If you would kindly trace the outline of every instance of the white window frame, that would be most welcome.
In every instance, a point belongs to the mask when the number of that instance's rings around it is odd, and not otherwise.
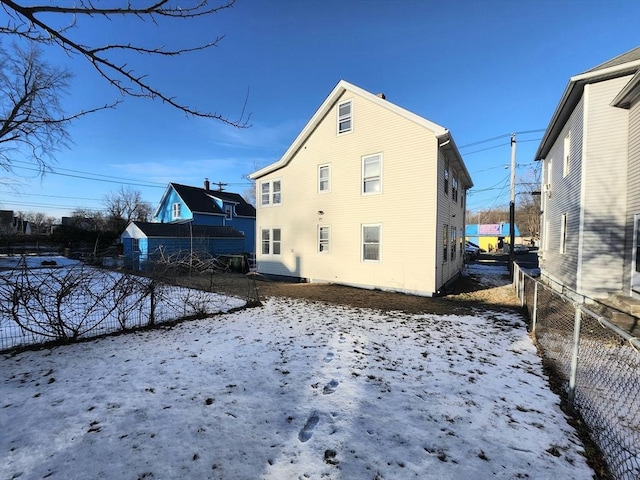
[[[452,181],[451,179],[452,187],[452,200],[457,203],[458,195],[458,179],[457,174],[455,170],[452,170]]]
[[[351,99],[345,101],[338,104],[337,111],[337,134],[340,135],[351,132],[353,129],[353,103]],[[349,112],[341,115],[340,111],[342,107],[347,105],[349,106]],[[348,123],[348,127],[341,128],[343,123]]]
[[[453,226],[451,228],[451,261],[455,260],[456,256],[456,251],[457,231],[457,227]]]
[[[443,245],[443,263],[447,263],[448,261],[449,235],[449,226],[450,225],[446,224],[443,227],[443,239],[442,237]]]
[[[376,224],[361,224],[361,261],[365,263],[381,263],[382,259],[382,226],[381,222]],[[373,241],[365,242],[365,229],[369,228],[378,228],[378,238],[377,242]],[[365,249],[367,245],[378,245],[377,258],[365,258]]]
[[[172,204],[172,219],[176,219],[180,218],[181,210],[181,204],[178,202]]]
[[[330,225],[318,225],[318,253],[327,254],[331,252],[331,229]],[[323,231],[326,232],[326,236],[322,235]]]
[[[361,191],[362,195],[374,195],[381,194],[383,190],[383,157],[382,153],[372,154],[361,157]],[[367,177],[365,175],[365,165],[367,165],[367,162],[376,158],[378,159],[379,171],[378,175],[375,175]],[[367,183],[373,182],[377,180],[379,186],[378,190],[370,191],[366,191],[366,187]]]
[[[260,183],[260,206],[263,207],[278,206],[282,204],[282,179],[271,179],[273,180],[265,181]],[[276,191],[276,184],[278,188]]]
[[[331,190],[331,164],[323,164],[318,166],[318,193],[329,193]],[[326,171],[326,178],[322,176],[322,171]],[[323,183],[326,183],[326,188],[323,188]]]
[[[564,138],[563,151],[563,159],[564,157],[563,166],[563,178],[567,176],[570,172],[570,167],[571,145],[571,132],[570,130]]]
[[[282,229],[278,227],[274,228],[261,228],[260,233],[260,251],[263,256],[282,256]],[[275,239],[277,235],[278,239]]]
[[[450,175],[449,168],[449,162],[445,160],[444,173],[444,193],[448,195],[449,189],[449,179]]]
[[[225,204],[224,207],[225,215],[225,219],[228,220],[232,220],[234,212],[234,206],[231,204]]]
[[[566,254],[567,227],[568,216],[567,212],[561,215],[560,236],[560,248],[559,250],[560,254]]]

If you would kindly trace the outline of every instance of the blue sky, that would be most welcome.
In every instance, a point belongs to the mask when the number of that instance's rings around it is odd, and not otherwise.
[[[18,211],[40,211],[59,218],[78,207],[100,209],[104,195],[128,184],[142,193],[144,199],[156,206],[169,181],[201,187],[204,178],[229,184],[227,190],[242,193],[251,186],[244,176],[279,159],[340,78],[372,92],[384,92],[390,101],[451,130],[474,181],[467,205],[472,210],[509,205],[510,132],[519,132],[517,148],[518,177],[526,180],[539,141],[570,77],[640,45],[640,4],[637,0],[459,1],[348,1],[238,0],[236,5],[213,18],[155,27],[148,23],[97,20],[93,25],[81,20],[73,35],[101,44],[116,38],[156,45],[190,46],[225,34],[219,47],[173,59],[130,58],[130,66],[183,103],[235,119],[241,114],[247,92],[252,127],[241,131],[214,121],[189,117],[157,101],[127,99],[117,108],[81,118],[70,126],[71,148],[57,152],[54,173],[41,178],[25,164],[17,164],[16,175],[0,178],[0,208]],[[63,105],[68,113],[120,98],[83,60],[47,50],[47,61],[71,68],[75,75]]]

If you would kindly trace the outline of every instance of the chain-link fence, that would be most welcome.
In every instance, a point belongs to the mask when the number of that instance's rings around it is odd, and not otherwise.
[[[50,342],[64,343],[111,333],[152,326],[187,318],[198,318],[259,303],[255,282],[245,275],[215,270],[185,272],[178,268],[160,268],[143,276],[128,272],[107,270],[78,263],[61,266],[46,265],[35,268],[23,258],[15,268],[0,272],[0,351]]]
[[[528,275],[515,264],[514,277],[514,286],[522,304],[529,313],[531,331],[547,363],[562,381],[570,407],[579,414],[588,428],[591,439],[600,449],[611,473],[616,479],[635,480],[640,479],[640,340],[617,326],[582,303],[577,303]]]

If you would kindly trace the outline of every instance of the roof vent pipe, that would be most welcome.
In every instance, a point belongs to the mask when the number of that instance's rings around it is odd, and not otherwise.
[[[204,189],[205,191],[209,191],[210,189],[210,183],[208,178],[205,178],[204,181]]]
[[[386,98],[385,94],[381,92],[381,93],[376,94],[376,96],[384,100],[386,99]]]

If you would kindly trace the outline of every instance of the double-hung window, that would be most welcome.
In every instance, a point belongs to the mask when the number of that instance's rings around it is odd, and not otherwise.
[[[281,180],[273,180],[261,183],[261,198],[260,202],[261,206],[280,205],[282,202]]]
[[[341,134],[349,132],[352,130],[352,104],[351,99],[347,101],[339,104],[338,107],[338,134]]]
[[[381,256],[381,233],[382,227],[379,223],[374,225],[362,225],[362,260],[365,262],[380,262]]]
[[[330,253],[330,226],[318,226],[318,253]]]
[[[456,256],[456,249],[457,231],[457,227],[451,227],[451,261],[455,260]]]
[[[318,168],[318,192],[321,193],[329,192],[331,187],[330,182],[330,165],[320,165]]]
[[[444,224],[443,229],[443,236],[442,240],[443,244],[443,261],[446,262],[448,261],[448,252],[449,234],[448,229],[449,231],[449,226]]]
[[[371,194],[380,193],[382,190],[382,154],[371,155],[362,157],[362,194]]]
[[[445,162],[444,173],[444,193],[448,195],[449,187],[449,166],[448,162]]]
[[[565,255],[566,251],[567,229],[567,215],[568,214],[564,213],[561,218],[560,244],[560,253]]]
[[[227,204],[225,206],[224,204],[225,215],[225,219],[230,220],[233,218],[233,205]]]
[[[571,144],[571,132],[568,132],[564,139],[563,152],[564,161],[563,166],[563,177],[565,177],[569,174],[570,170],[570,166]]]
[[[457,203],[458,195],[458,180],[457,175],[454,170],[452,177],[452,200]]]
[[[174,203],[172,206],[172,218],[175,219],[176,219],[180,218],[181,208],[181,207],[180,203]]]
[[[265,228],[261,230],[261,251],[263,255],[281,255],[281,228]]]

